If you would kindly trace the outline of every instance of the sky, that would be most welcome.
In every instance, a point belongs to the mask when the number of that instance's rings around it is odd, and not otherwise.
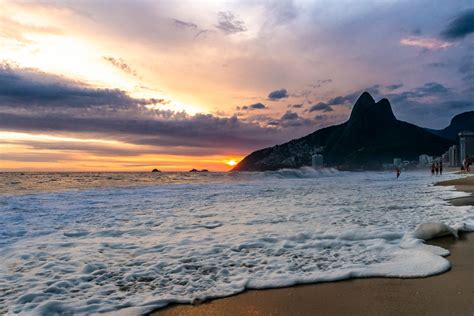
[[[0,0],[0,171],[149,171],[155,167],[163,171],[184,171],[192,168],[225,171],[231,169],[229,162],[237,162],[252,151],[303,136],[320,128],[344,122],[348,119],[353,103],[363,91],[369,91],[375,99],[389,98],[396,118],[425,127],[438,129],[447,126],[454,115],[474,109],[474,1],[367,0],[271,1],[123,1],[16,1]]]

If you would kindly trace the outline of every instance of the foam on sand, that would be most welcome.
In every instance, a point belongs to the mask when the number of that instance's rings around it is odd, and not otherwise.
[[[424,244],[424,240],[459,229],[470,230],[474,227],[472,207],[453,207],[443,199],[462,196],[451,188],[432,186],[433,179],[420,173],[405,172],[398,181],[392,173],[358,173],[316,172],[301,170],[296,172],[250,173],[222,176],[217,183],[179,184],[134,188],[118,188],[13,196],[0,196],[0,292],[0,313],[42,314],[115,312],[119,310],[138,314],[175,302],[188,303],[234,294],[247,289],[269,288],[358,277],[423,277],[449,270],[448,250]]]

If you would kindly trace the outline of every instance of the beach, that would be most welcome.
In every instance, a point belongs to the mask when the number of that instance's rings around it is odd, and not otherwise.
[[[151,315],[290,315],[398,315],[402,314],[411,315],[472,315],[474,311],[474,284],[470,281],[474,279],[474,233],[461,233],[458,240],[451,236],[431,240],[428,244],[440,246],[449,250],[451,254],[448,258],[451,264],[450,272],[424,278],[377,278],[353,279],[336,282],[323,283],[268,290],[252,290],[233,296],[221,299],[212,300],[198,305],[173,305],[155,312]],[[464,178],[440,182],[436,185],[455,186],[459,191],[474,192],[474,177]],[[455,206],[474,205],[474,197],[463,197],[449,200]]]

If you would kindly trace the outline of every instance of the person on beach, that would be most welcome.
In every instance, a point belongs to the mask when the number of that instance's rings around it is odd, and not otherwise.
[[[401,173],[400,167],[399,169],[397,166],[396,171],[396,175],[397,179],[398,179]]]
[[[432,177],[435,173],[435,164],[433,163],[432,162],[431,171]]]
[[[466,155],[464,160],[463,163],[464,170],[465,172],[469,172],[470,170],[470,160],[468,155]]]
[[[439,166],[437,161],[435,164],[435,171],[436,177],[438,175],[439,171]]]
[[[440,161],[439,166],[439,174],[442,175],[443,170],[443,166],[442,161]]]

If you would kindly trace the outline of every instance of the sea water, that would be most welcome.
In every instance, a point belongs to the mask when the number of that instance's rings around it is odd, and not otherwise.
[[[331,170],[304,169],[257,173],[96,174],[1,174],[0,195],[0,313],[50,314],[55,313],[91,313],[124,311],[142,313],[176,302],[189,303],[231,295],[249,289],[269,288],[358,277],[384,276],[389,277],[421,277],[449,270],[448,250],[426,245],[412,234],[421,223],[443,223],[457,229],[472,230],[474,221],[473,207],[453,207],[445,199],[468,195],[448,187],[433,186],[434,181],[454,178],[460,175],[429,176],[426,172],[403,172],[398,180],[393,172],[339,172]]]

